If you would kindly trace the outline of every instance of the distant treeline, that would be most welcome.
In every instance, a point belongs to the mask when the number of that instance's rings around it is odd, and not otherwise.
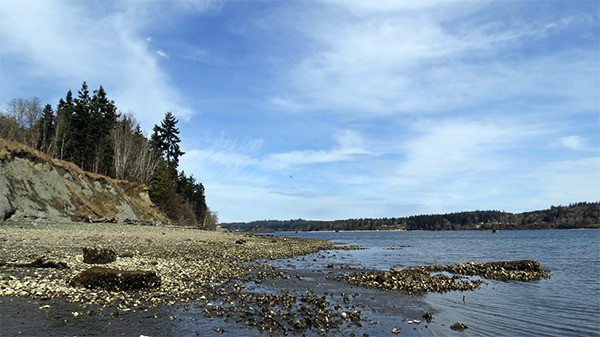
[[[85,170],[118,179],[142,183],[149,186],[149,196],[169,218],[177,224],[199,227],[206,229],[215,229],[218,221],[216,213],[210,211],[206,204],[204,186],[191,175],[187,176],[184,171],[178,171],[179,157],[184,154],[179,147],[180,140],[177,125],[178,121],[171,112],[166,112],[163,120],[153,128],[153,132],[149,138],[144,133],[132,114],[122,114],[102,86],[90,93],[85,81],[75,97],[70,89],[54,108],[49,104],[43,106],[39,98],[25,99],[21,98],[11,100],[5,109],[0,110],[0,137],[24,144],[43,152],[52,157],[74,163]]]
[[[220,225],[229,230],[261,232],[290,231],[373,230],[480,230],[541,229],[596,228],[600,228],[600,202],[581,202],[563,206],[553,206],[549,209],[515,214],[501,211],[474,211],[443,214],[419,215],[397,218],[367,218],[327,221],[297,219],[293,220],[266,220],[243,223],[225,223]]]

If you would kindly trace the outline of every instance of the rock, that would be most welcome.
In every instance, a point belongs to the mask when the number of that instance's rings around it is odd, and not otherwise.
[[[308,322],[307,324],[306,320],[295,320],[293,323],[293,325],[294,329],[301,330],[306,330],[308,327]]]
[[[161,281],[159,276],[153,271],[131,270],[122,270],[96,266],[82,272],[74,277],[70,282],[71,285],[77,287],[84,287],[90,289],[99,288],[109,290],[127,291],[148,288],[156,288],[160,287]]]
[[[433,317],[432,313],[430,312],[425,312],[422,317],[429,323],[432,321]]]
[[[452,330],[459,331],[463,331],[468,328],[463,322],[456,322],[450,327]]]
[[[83,247],[83,259],[84,263],[93,264],[105,264],[115,262],[117,258],[117,254],[115,250],[109,248],[95,247]]]

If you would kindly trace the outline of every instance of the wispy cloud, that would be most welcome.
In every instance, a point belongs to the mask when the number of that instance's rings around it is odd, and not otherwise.
[[[310,24],[304,25],[305,33],[322,46],[300,60],[283,79],[292,89],[277,96],[280,102],[302,102],[306,108],[339,110],[355,113],[369,112],[383,114],[402,112],[437,112],[472,106],[485,102],[514,100],[527,95],[572,96],[580,98],[593,93],[589,90],[598,80],[593,74],[584,75],[586,70],[595,65],[593,55],[580,58],[563,51],[538,56],[505,58],[504,54],[513,52],[532,40],[540,40],[557,31],[564,30],[578,23],[576,19],[562,19],[531,22],[498,20],[486,23],[460,17],[461,13],[469,13],[479,6],[472,4],[450,6],[459,18],[453,21],[438,11],[414,11],[413,6],[398,5],[383,3],[371,6],[350,2],[338,2],[334,9],[327,6],[321,11],[334,17],[327,20],[310,19]],[[355,15],[331,14],[340,7],[349,7]],[[574,88],[566,83],[573,83],[576,74],[583,74],[577,80],[578,85]],[[428,7],[437,3],[433,2],[422,6]],[[480,7],[488,6],[481,2]]]
[[[360,135],[356,132],[351,130],[343,130],[335,134],[334,138],[337,144],[332,149],[324,150],[312,150],[294,151],[283,153],[276,153],[270,155],[264,160],[266,167],[272,167],[285,168],[291,166],[307,165],[346,161],[350,161],[359,157],[372,154],[369,150],[364,147],[364,141]]]

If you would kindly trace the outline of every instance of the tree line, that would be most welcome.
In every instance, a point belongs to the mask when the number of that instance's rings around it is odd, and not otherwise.
[[[481,230],[546,229],[591,228],[600,228],[600,202],[581,202],[570,204],[566,206],[553,206],[549,209],[522,213],[513,213],[490,210],[482,210],[441,214],[416,215],[407,217],[391,218],[366,218],[326,221],[297,219],[293,220],[266,220],[236,223],[224,223],[220,225],[229,230],[253,231],[258,232],[292,231],[357,230]]]
[[[179,157],[185,153],[180,148],[178,121],[171,112],[166,112],[163,120],[154,126],[152,136],[147,138],[133,114],[121,114],[102,86],[90,93],[87,83],[83,82],[76,96],[69,89],[64,98],[60,99],[54,109],[50,103],[43,106],[39,98],[26,99],[20,98],[11,100],[5,109],[0,110],[0,137],[22,143],[45,153],[55,158],[72,162],[85,170],[118,179],[132,181],[148,185],[151,200],[175,223],[209,229],[215,229],[218,221],[216,213],[211,211],[206,204],[204,186],[192,176],[178,170]]]

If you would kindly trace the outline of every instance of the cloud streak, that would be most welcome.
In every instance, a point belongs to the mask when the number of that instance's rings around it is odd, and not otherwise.
[[[310,109],[328,109],[359,114],[366,112],[382,114],[407,113],[435,113],[482,104],[491,100],[507,101],[527,95],[569,95],[571,102],[586,97],[598,97],[588,88],[594,88],[597,78],[585,70],[597,65],[592,53],[580,59],[569,52],[562,51],[526,58],[518,54],[511,58],[502,57],[508,53],[513,53],[531,40],[542,40],[559,31],[571,29],[580,20],[586,21],[587,17],[529,22],[494,21],[482,24],[470,18],[459,18],[465,22],[449,30],[448,18],[437,12],[415,11],[402,5],[382,4],[374,10],[368,6],[350,2],[348,6],[354,14],[353,18],[343,17],[337,20],[312,20],[304,26],[306,34],[323,46],[305,57],[293,67],[284,79],[292,87],[287,93],[277,96],[279,101],[295,108],[304,106]],[[575,73],[581,75],[575,88],[558,84],[572,81]],[[470,4],[464,10],[459,6],[452,6],[452,11],[470,13],[476,5]],[[345,1],[332,9],[325,5],[325,12],[347,6]]]

